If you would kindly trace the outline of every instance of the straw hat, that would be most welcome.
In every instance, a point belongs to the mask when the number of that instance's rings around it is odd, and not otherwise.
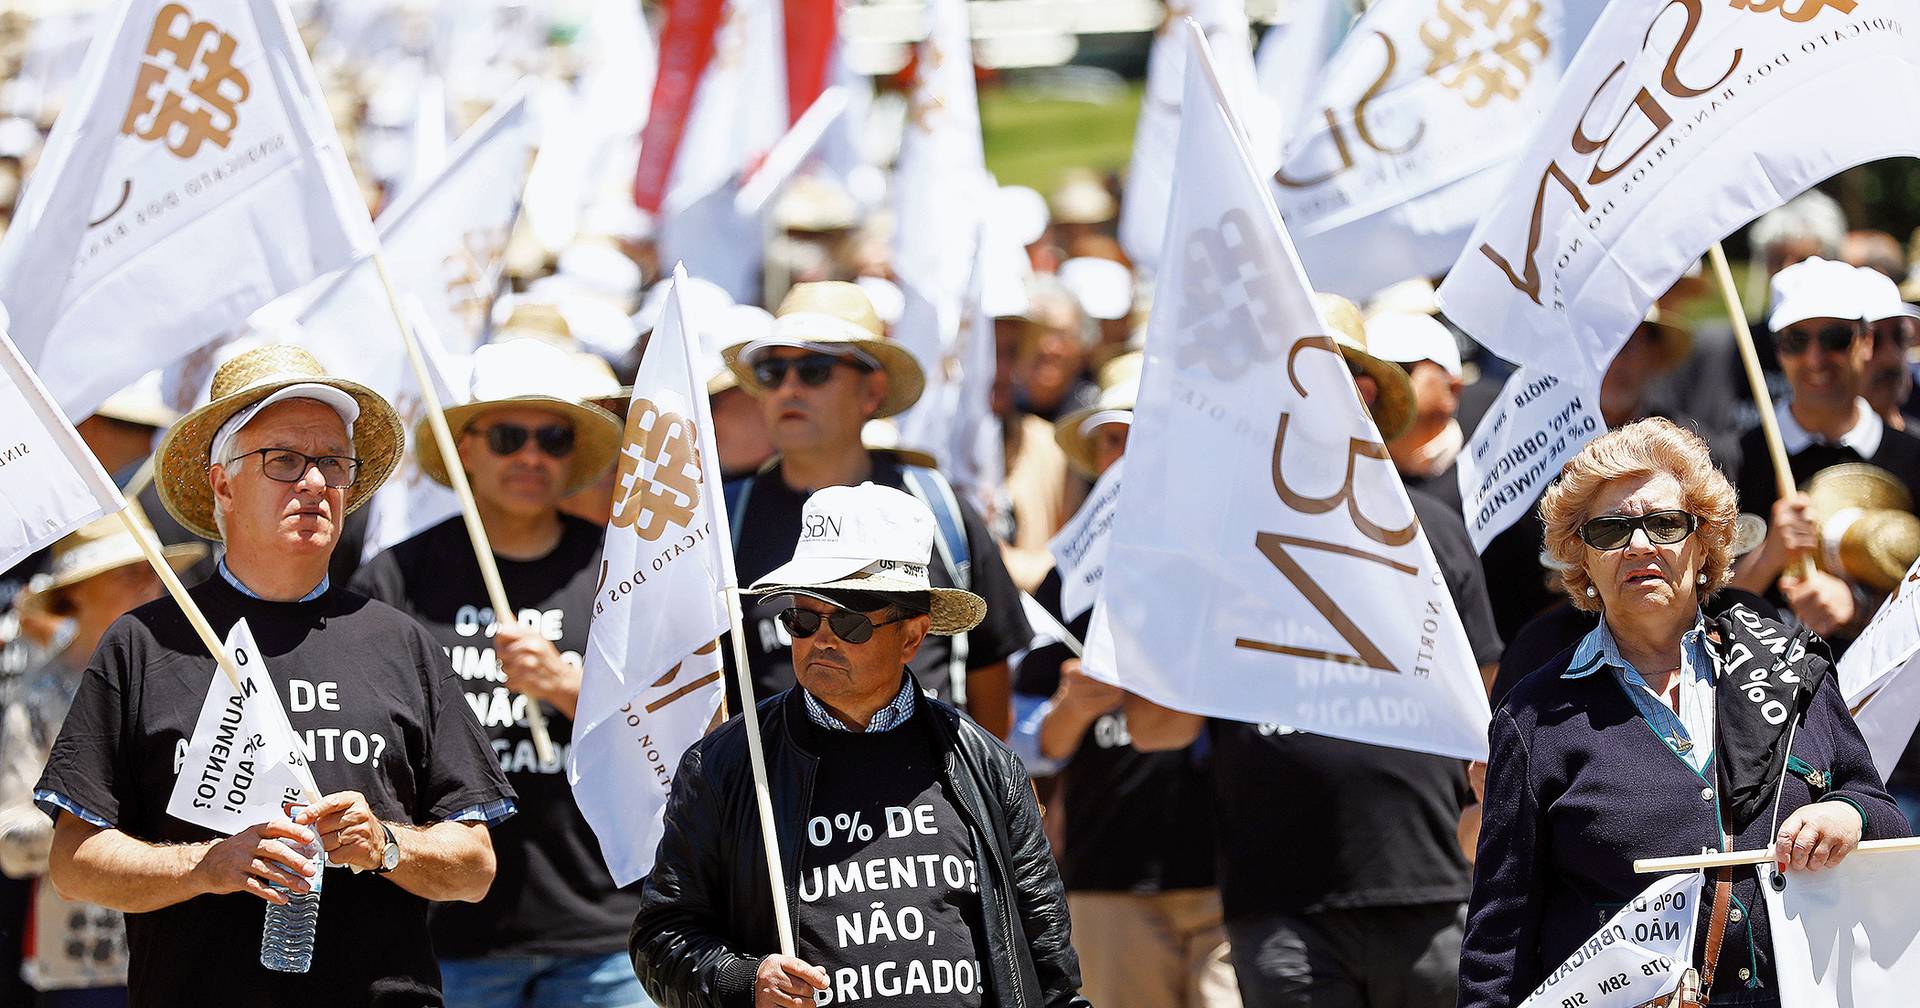
[[[568,321],[557,305],[538,301],[520,300],[512,303],[504,320],[496,329],[495,340],[535,339],[564,348],[571,348],[577,344]]]
[[[359,480],[345,491],[345,514],[350,514],[368,501],[400,463],[405,427],[391,405],[372,389],[349,380],[328,376],[318,362],[302,348],[275,344],[250,350],[221,365],[213,377],[209,402],[187,414],[164,435],[158,450],[157,491],[164,506],[186,529],[207,540],[222,541],[214,521],[213,496],[207,473],[211,443],[222,426],[237,414],[295,385],[318,385],[340,390],[359,408],[352,426],[353,453],[361,461]]]
[[[1828,571],[1881,592],[1891,592],[1920,555],[1920,519],[1908,511],[1847,509],[1822,522],[1820,566]]]
[[[1662,371],[1670,371],[1685,363],[1691,353],[1693,345],[1693,330],[1691,324],[1683,317],[1673,312],[1663,310],[1656,304],[1649,308],[1642,325],[1652,326],[1660,331],[1660,367]]]
[[[810,495],[803,508],[800,536],[793,558],[754,583],[750,591],[761,596],[843,591],[930,593],[931,633],[949,635],[963,633],[978,625],[987,611],[982,597],[960,589],[932,587],[927,573],[933,550],[934,518],[926,504],[902,491],[868,482],[857,486],[829,486]]]
[[[901,464],[930,469],[938,469],[937,461],[929,452],[901,445],[899,428],[889,419],[875,418],[865,423],[862,428],[862,445],[870,452],[879,452],[890,456]]]
[[[43,580],[37,578],[30,589],[33,599],[22,604],[45,603],[55,592],[124,566],[145,565],[145,557],[138,543],[117,514],[110,514],[87,523],[56,542],[52,547],[50,566]],[[208,547],[202,544],[179,544],[161,547],[161,554],[176,572],[184,571],[207,555]],[[140,524],[146,526],[145,517],[139,517]]]
[[[1808,482],[1805,488],[1816,514],[1824,519],[1848,509],[1881,510],[1911,510],[1913,502],[1904,484],[1884,468],[1865,463],[1843,463],[1820,470]]]
[[[1075,469],[1085,475],[1097,476],[1092,437],[1093,430],[1107,423],[1129,423],[1137,400],[1143,355],[1139,353],[1127,353],[1109,362],[1100,372],[1100,392],[1094,404],[1065,414],[1055,422],[1055,440]]]
[[[1370,412],[1383,440],[1390,440],[1402,433],[1411,425],[1415,410],[1415,402],[1410,379],[1404,369],[1369,352],[1365,325],[1361,313],[1351,301],[1337,295],[1315,292],[1314,297],[1321,317],[1328,325],[1328,333],[1347,360],[1375,379],[1379,391]]]
[[[774,347],[798,347],[836,354],[850,354],[867,359],[887,374],[888,390],[875,417],[890,417],[914,405],[925,388],[925,375],[912,353],[886,337],[884,328],[866,294],[856,284],[837,280],[796,284],[781,303],[771,332],[758,340],[726,347],[722,357],[741,387],[758,397],[768,392],[754,376],[750,361],[762,350]]]
[[[489,410],[519,407],[539,408],[572,421],[576,441],[561,496],[570,495],[598,480],[614,462],[621,447],[623,426],[609,411],[582,401],[583,393],[597,396],[608,390],[582,388],[582,368],[571,353],[537,339],[520,339],[480,346],[473,355],[468,402],[444,409],[445,422],[456,437]],[[450,485],[447,468],[425,417],[416,426],[414,448],[420,472],[441,485]]]

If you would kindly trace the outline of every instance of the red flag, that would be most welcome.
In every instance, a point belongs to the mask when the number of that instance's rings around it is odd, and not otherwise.
[[[712,57],[725,0],[668,0],[666,19],[659,42],[660,62],[647,123],[642,131],[641,150],[634,185],[634,204],[651,214],[659,212],[698,86]]]

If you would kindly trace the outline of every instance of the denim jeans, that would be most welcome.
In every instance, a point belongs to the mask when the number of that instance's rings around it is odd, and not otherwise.
[[[640,984],[625,953],[574,957],[542,956],[452,960],[441,960],[443,991],[448,1008],[654,1008]]]

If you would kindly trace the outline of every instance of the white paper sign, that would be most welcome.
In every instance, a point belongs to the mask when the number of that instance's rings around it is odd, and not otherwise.
[[[290,727],[280,696],[244,618],[232,627],[224,644],[241,676],[239,690],[217,666],[166,810],[174,817],[229,836],[284,815],[284,804],[300,802],[303,791],[319,795],[303,752]]]
[[[1463,452],[1458,456],[1457,475],[1466,526],[1476,552],[1483,551],[1491,540],[1528,513],[1534,501],[1582,447],[1607,429],[1598,410],[1598,394],[1580,389],[1577,380],[1565,379],[1524,367],[1510,376],[1494,405],[1482,419]]]
[[[1702,874],[1696,871],[1663,877],[1640,893],[1554,971],[1522,1003],[1520,1008],[1560,1008],[1573,1004],[1583,1008],[1636,1008],[1675,991],[1685,970],[1690,966],[1703,882]]]
[[[1049,544],[1061,579],[1061,604],[1063,614],[1070,622],[1093,606],[1100,587],[1118,501],[1124,460],[1113,464],[1098,480],[1081,508]]]
[[[1815,872],[1788,872],[1783,892],[1771,885],[1772,866],[1761,866],[1762,890],[1767,903],[1781,1005],[1832,1008],[1876,1008],[1912,1004],[1920,987],[1920,872],[1920,851],[1876,852],[1867,847],[1854,852],[1836,868]]]
[[[1843,699],[1855,710],[1855,719],[1883,779],[1891,774],[1920,724],[1920,675],[1912,671],[1920,662],[1920,561],[1915,562],[1837,665]]]

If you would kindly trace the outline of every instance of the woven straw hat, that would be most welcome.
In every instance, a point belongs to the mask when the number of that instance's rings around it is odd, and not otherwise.
[[[1821,568],[1880,592],[1892,591],[1920,555],[1920,518],[1905,510],[1877,510],[1847,509],[1821,523]]]
[[[1824,519],[1847,509],[1888,510],[1910,510],[1913,503],[1904,483],[1885,469],[1866,463],[1843,463],[1820,470],[1807,482],[1806,489],[1816,515]]]
[[[1120,422],[1119,412],[1133,412],[1138,395],[1143,355],[1136,352],[1116,357],[1101,369],[1099,376],[1101,390],[1095,403],[1064,415],[1055,422],[1055,440],[1076,470],[1088,476],[1098,476],[1091,437],[1093,430],[1107,422]]]
[[[865,292],[856,284],[837,280],[798,284],[787,294],[775,315],[772,331],[760,339],[727,347],[721,355],[741,387],[757,397],[768,393],[753,375],[751,358],[767,347],[794,347],[861,355],[878,365],[888,377],[887,392],[875,417],[889,417],[904,411],[917,401],[925,387],[925,373],[911,352],[885,336],[885,329]]]
[[[157,491],[164,506],[186,529],[207,540],[222,541],[214,521],[214,502],[208,475],[211,440],[227,420],[276,392],[294,385],[317,384],[333,387],[354,398],[360,414],[353,424],[353,453],[361,462],[359,479],[345,491],[345,515],[365,504],[400,463],[405,431],[397,412],[377,392],[355,382],[329,376],[308,351],[289,345],[268,345],[242,353],[219,367],[212,382],[209,402],[187,414],[165,434],[158,450]]]
[[[1370,412],[1383,441],[1395,438],[1411,425],[1415,411],[1415,401],[1409,376],[1401,366],[1369,353],[1365,325],[1361,313],[1351,301],[1337,295],[1316,292],[1314,296],[1321,316],[1330,329],[1328,333],[1347,360],[1375,379],[1379,391]]]
[[[443,409],[445,420],[455,438],[489,410],[520,407],[544,409],[572,421],[576,440],[562,496],[568,496],[597,481],[614,463],[621,446],[623,426],[609,411],[581,400],[610,390],[583,388],[582,368],[570,352],[543,341],[529,338],[483,345],[473,353],[468,402]],[[450,485],[447,468],[425,417],[415,427],[415,454],[421,472],[440,485]]]
[[[43,600],[59,590],[124,566],[145,565],[146,559],[138,543],[116,513],[86,523],[56,542],[52,547],[50,567],[45,581],[37,581],[30,590],[36,600]],[[202,544],[179,544],[161,547],[161,554],[176,572],[184,571],[207,555],[208,547]],[[139,524],[147,525],[144,516],[139,516]],[[134,504],[134,513],[138,516],[138,507]]]

